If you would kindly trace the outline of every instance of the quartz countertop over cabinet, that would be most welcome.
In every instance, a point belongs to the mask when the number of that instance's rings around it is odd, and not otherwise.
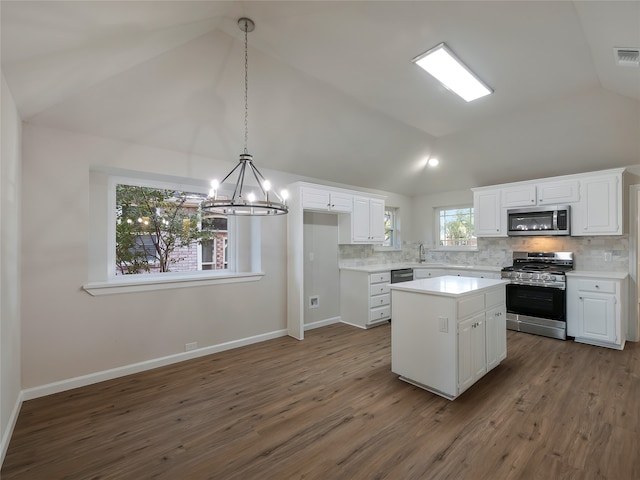
[[[390,286],[392,294],[392,371],[405,381],[451,400],[458,396],[506,357],[506,322],[505,287],[508,281],[473,277],[443,276],[394,284]]]
[[[340,266],[340,270],[348,270],[365,272],[370,273],[375,273],[407,268],[420,269],[440,269],[455,270],[461,272],[461,273],[474,270],[491,271],[499,274],[501,270],[501,267],[491,266],[469,265],[457,265],[441,263],[412,263],[407,263],[383,264],[355,266]]]

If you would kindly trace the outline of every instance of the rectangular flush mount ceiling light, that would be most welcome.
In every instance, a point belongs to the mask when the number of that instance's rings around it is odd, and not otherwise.
[[[460,61],[444,43],[442,43],[411,60],[438,80],[448,89],[457,94],[468,102],[487,95],[493,92],[489,87],[476,77],[474,73]]]

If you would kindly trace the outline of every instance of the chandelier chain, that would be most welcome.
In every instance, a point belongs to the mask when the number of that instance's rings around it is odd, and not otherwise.
[[[248,23],[245,19],[245,29],[244,27],[245,35],[245,94],[244,98],[245,102],[245,111],[244,124],[245,128],[244,145],[244,153],[247,154],[248,152],[248,27]]]

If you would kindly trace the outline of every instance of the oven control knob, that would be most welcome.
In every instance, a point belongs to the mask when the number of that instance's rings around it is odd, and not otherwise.
[[[532,274],[534,273],[524,273],[523,276],[523,278],[532,279],[534,275]]]
[[[543,274],[541,278],[544,281],[555,280],[555,278],[548,274]]]

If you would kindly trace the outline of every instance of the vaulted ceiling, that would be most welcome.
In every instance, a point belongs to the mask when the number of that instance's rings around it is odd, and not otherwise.
[[[550,176],[640,164],[640,68],[616,66],[613,47],[640,47],[640,1],[613,1],[440,1],[255,1],[117,1],[75,2],[1,1],[2,70],[24,122],[58,128],[235,162],[244,144],[244,37],[236,22],[246,15],[257,23],[249,38],[249,148],[258,166],[334,182],[415,195]],[[412,58],[443,41],[496,92],[467,104],[410,62]],[[441,166],[433,169],[423,165],[428,156],[438,157]]]

